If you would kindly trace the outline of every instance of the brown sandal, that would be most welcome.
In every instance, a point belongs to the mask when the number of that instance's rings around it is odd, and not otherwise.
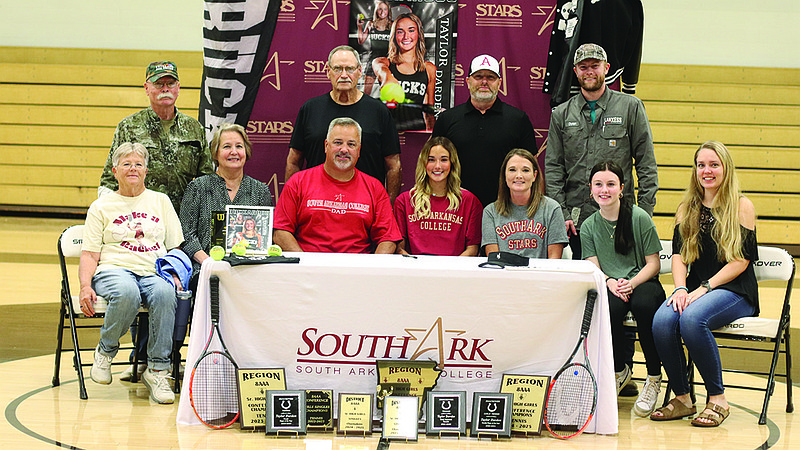
[[[730,415],[730,408],[726,409],[717,404],[710,402],[706,404],[705,409],[713,412],[711,413],[703,412],[696,418],[691,421],[692,425],[700,427],[717,427]],[[711,422],[703,422],[698,419],[706,419]]]
[[[668,404],[668,405],[657,409],[650,415],[650,419],[654,421],[666,421],[679,419],[696,414],[697,412],[696,408],[694,405],[690,408],[686,406],[677,398],[673,398]],[[671,409],[667,406],[672,405]],[[656,415],[657,413],[661,413],[661,415]]]

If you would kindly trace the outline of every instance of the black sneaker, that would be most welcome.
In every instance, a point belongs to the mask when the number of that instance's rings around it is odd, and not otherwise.
[[[636,397],[640,394],[636,384],[632,379],[620,390],[619,396],[624,397]]]

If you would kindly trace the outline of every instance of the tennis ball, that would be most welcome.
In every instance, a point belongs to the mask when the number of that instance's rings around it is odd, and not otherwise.
[[[225,255],[225,250],[220,246],[215,246],[210,249],[210,255],[213,260],[218,261],[222,260]]]
[[[282,250],[280,246],[276,245],[270,245],[267,250],[268,257],[269,256],[281,256],[282,254]]]
[[[239,242],[232,247],[232,250],[236,255],[243,256],[246,254],[246,246]]]
[[[381,87],[380,94],[380,100],[386,102],[392,102],[401,103],[405,102],[405,94],[402,87],[397,83],[389,83]]]

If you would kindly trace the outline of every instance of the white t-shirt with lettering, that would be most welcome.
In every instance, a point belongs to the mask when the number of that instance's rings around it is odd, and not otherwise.
[[[143,193],[134,197],[127,197],[114,192],[100,197],[91,204],[86,218],[83,237],[82,250],[100,253],[100,260],[96,272],[116,268],[127,269],[138,275],[143,276],[155,274],[155,263],[158,258],[164,256],[168,250],[179,246],[184,240],[180,223],[170,200],[165,194],[146,189]]]

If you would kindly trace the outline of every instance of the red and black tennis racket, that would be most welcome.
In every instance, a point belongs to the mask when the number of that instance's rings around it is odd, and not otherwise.
[[[219,278],[213,274],[210,278],[210,309],[212,329],[202,354],[195,364],[192,373],[189,392],[192,408],[199,419],[207,426],[218,429],[225,428],[231,425],[238,419],[239,411],[237,396],[236,364],[230,354],[222,338],[219,328]],[[215,334],[221,345],[223,351],[208,351]]]
[[[592,319],[597,292],[594,288],[588,291],[583,320],[578,343],[565,364],[555,375],[550,385],[545,410],[545,424],[548,430],[557,438],[566,439],[576,436],[582,433],[591,420],[595,412],[597,403],[597,383],[589,363],[586,340]],[[583,347],[583,363],[575,359],[581,346]]]

